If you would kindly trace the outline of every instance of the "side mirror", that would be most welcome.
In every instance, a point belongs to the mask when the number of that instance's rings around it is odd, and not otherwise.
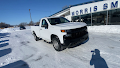
[[[43,25],[40,27],[45,27],[45,29],[48,29],[48,25]]]

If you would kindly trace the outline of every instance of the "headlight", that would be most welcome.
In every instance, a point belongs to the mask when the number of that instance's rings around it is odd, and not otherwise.
[[[70,32],[72,30],[61,30],[61,32]]]
[[[66,32],[71,32],[71,30],[66,30]]]
[[[61,32],[67,32],[65,30],[61,30]]]

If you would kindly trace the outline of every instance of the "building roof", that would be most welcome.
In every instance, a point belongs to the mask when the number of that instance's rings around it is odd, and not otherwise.
[[[49,16],[49,17],[61,12],[70,8],[71,7],[66,7],[68,8],[62,9],[62,10],[55,13]]]
[[[59,16],[55,16],[57,17],[45,17],[41,19],[50,18],[59,18]]]
[[[68,9],[71,7],[77,6],[81,5],[88,4],[101,1],[105,1],[103,0],[94,0],[96,1],[91,1],[83,3],[72,5],[64,9],[62,9],[62,10],[55,13],[49,16],[50,17],[56,14]]]

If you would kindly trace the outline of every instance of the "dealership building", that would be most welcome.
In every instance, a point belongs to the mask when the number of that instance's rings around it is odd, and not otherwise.
[[[51,17],[55,17],[62,16],[66,18],[71,21],[76,22],[85,22],[88,26],[93,25],[120,25],[120,0],[100,0],[98,1],[92,1],[84,3],[73,5],[70,6],[50,16]]]

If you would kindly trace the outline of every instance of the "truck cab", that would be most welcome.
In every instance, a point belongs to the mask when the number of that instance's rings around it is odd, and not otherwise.
[[[40,21],[40,22],[39,26],[31,26],[31,31],[34,36],[35,40],[38,41],[41,37],[44,41],[45,40],[48,42],[52,42],[53,44],[54,49],[58,51],[60,51],[64,49],[64,47],[72,46],[70,45],[73,44],[80,42],[83,42],[87,40],[88,38],[88,34],[87,27],[86,23],[80,22],[71,22],[65,18],[63,17],[45,17],[47,18],[42,18]]]

